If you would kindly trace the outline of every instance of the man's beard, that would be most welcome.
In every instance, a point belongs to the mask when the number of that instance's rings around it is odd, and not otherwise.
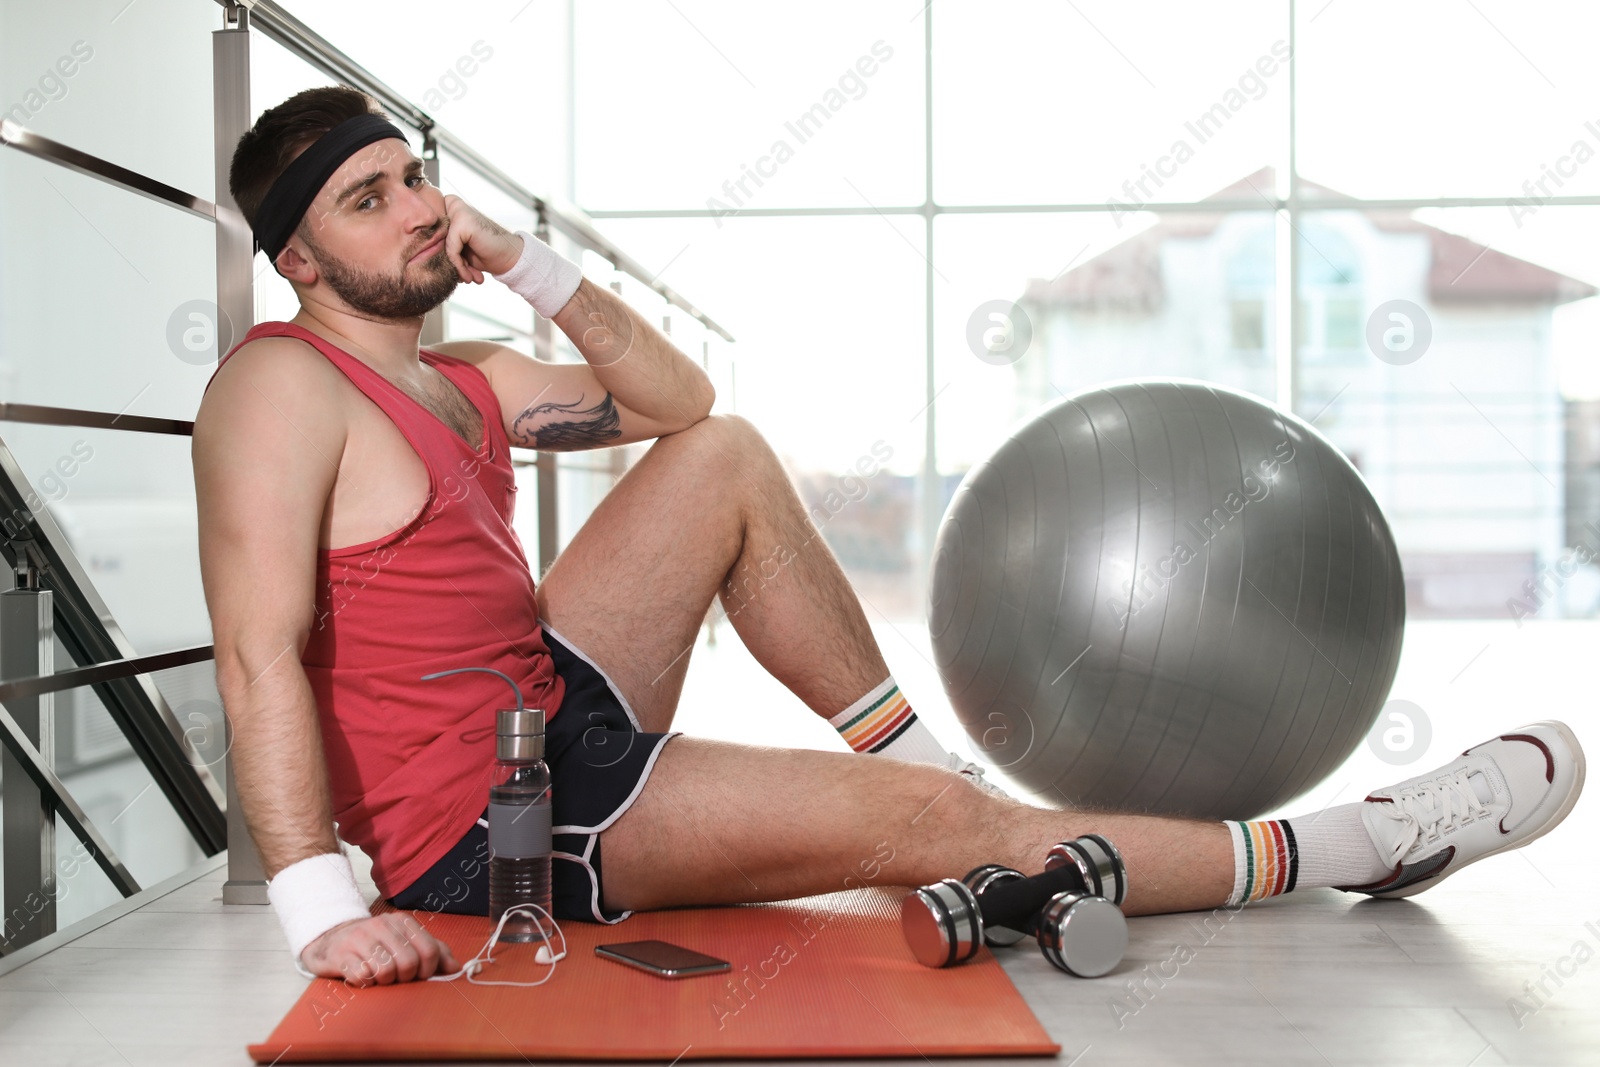
[[[446,253],[444,244],[418,264],[422,276],[415,278],[407,276],[409,262],[402,267],[399,277],[388,277],[353,267],[308,241],[316,255],[321,276],[331,290],[355,311],[383,319],[406,319],[420,317],[442,304],[459,284],[460,279]]]

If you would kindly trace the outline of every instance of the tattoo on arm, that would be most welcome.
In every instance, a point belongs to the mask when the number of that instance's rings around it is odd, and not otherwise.
[[[609,392],[594,407],[579,409],[582,398],[569,404],[551,403],[532,405],[521,413],[515,421],[513,439],[524,447],[547,451],[575,451],[601,447],[611,440],[621,436],[620,419],[611,396]],[[536,426],[542,417],[553,413],[569,414],[577,417]]]

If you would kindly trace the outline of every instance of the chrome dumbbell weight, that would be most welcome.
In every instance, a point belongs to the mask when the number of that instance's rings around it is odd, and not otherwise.
[[[1045,862],[1046,872],[1069,864],[1079,871],[1088,892],[1105,898],[1119,907],[1124,903],[1127,893],[1127,875],[1123,860],[1119,852],[1109,840],[1098,834],[1089,834],[1075,839],[1058,843],[1049,850]]]
[[[901,904],[902,931],[915,957],[926,966],[947,967],[971,958],[986,938],[992,944],[1012,944],[1030,932],[1036,937],[1044,955],[1054,966],[1080,977],[1095,977],[1109,972],[1120,961],[1128,939],[1123,914],[1108,900],[1089,894],[1077,865],[1065,864],[1037,876],[1021,877],[1017,871],[991,865],[973,870],[965,882],[948,879],[914,890]]]
[[[1098,834],[1090,834],[1056,844],[1048,852],[1045,864],[1046,872],[1068,867],[1077,870],[1093,900],[1102,900],[1120,908],[1126,898],[1128,882],[1125,866],[1120,853],[1108,839]],[[1057,898],[1048,903],[1039,921],[1039,940],[1042,953],[1056,966],[1071,973],[1082,973],[1073,963],[1076,958],[1092,957],[1097,953],[1110,953],[1113,945],[1096,943],[1092,949],[1077,942],[1088,939],[1089,931],[1080,932],[1076,941],[1068,928],[1075,918],[1067,901]],[[1114,967],[1125,950],[1127,936],[1125,922],[1118,931],[1110,925],[1093,931],[1094,935],[1112,937],[1116,960],[1105,970]]]
[[[1069,864],[1077,868],[1081,874],[1086,894],[1103,897],[1119,907],[1126,900],[1127,876],[1121,854],[1109,840],[1097,833],[1056,844],[1046,855],[1045,871]],[[978,900],[981,908],[985,892],[993,885],[1026,878],[1020,871],[997,864],[987,864],[974,869],[962,881]],[[992,948],[1012,946],[1027,936],[1029,931],[990,924],[983,928],[983,941]]]

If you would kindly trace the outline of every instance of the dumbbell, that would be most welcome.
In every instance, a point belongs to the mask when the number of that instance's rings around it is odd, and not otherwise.
[[[1027,878],[1020,871],[997,864],[987,864],[974,869],[962,879],[962,884],[968,888],[978,903],[980,916],[984,911],[984,904],[988,890],[993,886]],[[986,920],[982,929],[982,941],[992,947],[1010,947],[1027,936],[1027,930],[1001,925],[997,921]]]
[[[1110,841],[1101,835],[1091,834],[1077,839],[1061,842],[1051,848],[1044,863],[1046,872],[1070,863],[1080,871],[1087,895],[1104,897],[1120,908],[1126,897],[1127,881],[1125,867],[1120,853]],[[997,864],[987,864],[974,869],[962,881],[980,902],[989,887],[998,883],[1026,878],[1020,871]],[[1025,931],[990,923],[983,928],[983,941],[991,947],[1008,947],[1028,936]]]
[[[1075,864],[1064,864],[1031,878],[999,865],[985,865],[970,872],[965,882],[948,879],[915,890],[902,901],[901,917],[903,934],[916,959],[928,967],[948,967],[973,957],[980,941],[1003,945],[1013,944],[1028,932],[1034,934],[1045,957],[1058,968],[1080,977],[1099,977],[1119,964],[1127,943],[1126,921],[1118,908],[1107,899],[1089,894],[1082,874]]]
[[[1058,843],[1049,850],[1045,862],[1046,872],[1067,865],[1075,867],[1080,873],[1089,893],[1107,899],[1119,907],[1124,903],[1127,893],[1127,878],[1124,862],[1119,852],[1109,840],[1098,834],[1088,834],[1075,839]]]

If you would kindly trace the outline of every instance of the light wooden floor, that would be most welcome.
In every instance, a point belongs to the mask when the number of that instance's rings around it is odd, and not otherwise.
[[[1002,952],[1006,970],[1062,1049],[1061,1063],[1448,1065],[1600,1064],[1600,899],[1590,891],[1554,888],[1545,878],[1571,886],[1572,868],[1546,849],[1531,864],[1518,855],[1487,860],[1413,902],[1362,902],[1328,889],[1302,892],[1202,924],[1205,914],[1132,919],[1130,953],[1116,974],[1088,982],[1056,972],[1028,944]],[[0,1063],[28,1067],[249,1064],[245,1045],[265,1038],[307,985],[292,969],[276,920],[267,908],[220,904],[225,867],[220,867],[0,978]],[[1551,993],[1520,1026],[1507,1001],[1523,993],[1523,983],[1542,980]],[[1592,820],[1580,836],[1593,842]]]

